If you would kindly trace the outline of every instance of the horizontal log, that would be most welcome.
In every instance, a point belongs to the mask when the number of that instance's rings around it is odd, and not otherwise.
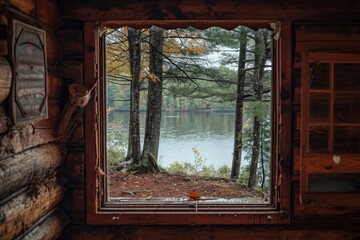
[[[34,186],[30,187],[25,191],[0,206],[0,214],[1,218],[0,231],[0,239],[11,239],[23,232],[29,229],[32,225],[53,208],[58,205],[63,197],[65,191],[64,187],[55,183],[48,179],[47,180],[47,184],[41,184],[38,186]]]
[[[6,59],[1,56],[0,57],[0,103],[1,103],[8,97],[10,90],[11,86],[12,76],[11,68],[9,63]],[[1,49],[6,49],[7,45],[4,46],[5,41],[3,37],[0,37],[0,55],[4,54],[4,50]],[[3,26],[2,19],[3,19],[0,14],[0,26]]]
[[[35,227],[30,231],[21,237],[22,240],[44,239],[58,239],[63,233],[64,229],[68,223],[68,218],[64,211],[60,209],[59,209],[53,213],[45,219],[42,221]]]
[[[38,13],[40,21],[55,30],[56,29],[61,25],[61,16],[59,10],[57,6],[57,1],[55,0],[39,0],[37,1],[38,7]]]
[[[62,60],[60,67],[62,74],[64,80],[69,83],[74,83],[83,84],[83,63],[82,61],[68,60],[64,60],[63,62]]]
[[[67,150],[65,145],[61,144],[50,143],[31,149],[27,150],[22,153],[12,156],[0,161],[0,199],[12,193],[29,184],[34,180],[39,179],[60,166],[66,155]]]
[[[0,160],[8,157],[12,155],[34,147],[54,141],[57,135],[55,128],[51,129],[37,129],[32,125],[23,125],[21,129],[12,128],[5,134],[0,136],[0,144],[1,142],[0,151]]]

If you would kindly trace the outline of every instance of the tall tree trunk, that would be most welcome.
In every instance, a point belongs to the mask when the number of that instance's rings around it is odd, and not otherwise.
[[[141,161],[142,165],[147,167],[151,171],[158,171],[160,170],[157,164],[158,151],[159,147],[160,133],[161,118],[162,102],[162,95],[163,73],[162,67],[163,67],[163,35],[164,30],[160,28],[154,26],[150,28],[150,60],[149,65],[150,73],[155,75],[158,78],[154,79],[149,79],[148,90],[147,110],[146,117],[144,144]]]
[[[253,127],[253,132],[252,136],[253,138],[253,142],[251,160],[249,177],[248,184],[248,190],[251,191],[253,190],[257,183],[257,179],[258,161],[260,145],[260,124],[259,120],[257,116],[255,116],[253,122],[254,122]]]
[[[141,52],[140,37],[141,31],[130,28],[128,30],[128,39],[130,55],[130,62],[131,84],[131,98],[130,109],[129,132],[129,136],[128,155],[126,159],[132,159],[132,164],[139,164],[141,156],[140,137],[140,127],[139,112],[140,90],[140,75],[141,67],[140,63],[141,59]]]
[[[262,100],[264,75],[264,71],[266,62],[267,37],[267,33],[260,30],[255,33],[255,49],[254,66],[253,89],[255,97],[254,101],[261,102]],[[250,166],[250,170],[248,182],[248,190],[252,191],[257,184],[257,180],[258,162],[260,146],[261,132],[261,124],[259,120],[259,117],[255,115],[253,119],[253,140],[251,160]]]
[[[245,79],[245,67],[246,57],[247,35],[247,31],[242,27],[240,35],[240,39],[239,60],[238,65],[237,88],[236,108],[235,123],[234,145],[232,165],[231,172],[231,179],[238,179],[241,165],[242,151],[242,144],[243,146],[242,140],[243,118],[244,91]]]

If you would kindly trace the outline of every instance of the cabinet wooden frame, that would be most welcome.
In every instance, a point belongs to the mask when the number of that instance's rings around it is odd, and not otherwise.
[[[320,194],[330,194],[326,190],[318,192],[311,192],[309,188],[309,179],[310,175],[314,176],[317,174],[360,174],[360,154],[356,153],[337,153],[334,149],[334,127],[360,127],[360,123],[343,122],[345,123],[334,122],[334,99],[335,93],[360,94],[360,89],[350,90],[335,90],[334,85],[334,64],[340,63],[353,64],[355,63],[360,65],[360,54],[340,53],[308,52],[304,51],[302,54],[302,75],[301,80],[302,84],[301,95],[301,138],[300,167],[301,171],[300,178],[300,201],[306,200],[306,196]],[[312,122],[309,120],[310,116],[310,94],[329,94],[328,121],[324,121]],[[329,85],[328,89],[311,89],[309,82],[310,75],[309,64],[315,62],[329,64]],[[309,137],[310,127],[322,127],[324,126],[328,127],[327,150],[323,152],[311,152],[309,148]],[[342,193],[334,192],[333,195],[350,194],[357,198],[359,197],[359,193]]]
[[[157,225],[161,224],[174,225],[178,224],[185,225],[205,225],[214,224],[219,225],[242,224],[289,224],[291,213],[290,194],[290,169],[292,158],[292,134],[291,105],[292,93],[291,86],[292,64],[292,22],[281,22],[281,34],[275,45],[276,52],[274,60],[273,83],[273,118],[274,122],[273,129],[272,174],[272,204],[240,205],[233,204],[220,207],[215,205],[207,210],[196,212],[174,204],[165,206],[133,205],[121,206],[106,202],[104,191],[105,162],[101,156],[104,150],[100,147],[104,145],[102,138],[102,123],[101,116],[106,110],[101,100],[103,89],[102,79],[104,79],[104,54],[101,50],[104,45],[99,37],[99,26],[93,22],[85,22],[84,27],[85,55],[84,73],[85,85],[90,87],[98,82],[94,95],[85,109],[85,137],[86,205],[86,223],[91,224],[142,224]],[[242,25],[241,20],[238,25]]]

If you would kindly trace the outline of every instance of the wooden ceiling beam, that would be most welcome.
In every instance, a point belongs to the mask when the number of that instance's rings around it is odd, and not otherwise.
[[[136,26],[140,26],[152,24],[161,25],[171,25],[173,21],[176,21],[178,26],[179,21],[189,21],[186,25],[192,25],[197,24],[207,26],[221,21],[228,20],[233,21],[234,24],[242,21],[257,20],[260,22],[299,20],[305,19],[313,16],[322,15],[330,19],[336,15],[340,14],[345,15],[349,13],[358,16],[359,12],[355,9],[360,9],[360,2],[341,0],[331,0],[327,1],[323,0],[314,1],[286,0],[269,1],[261,0],[242,1],[228,0],[196,0],[168,1],[164,0],[150,1],[139,0],[135,1],[127,0],[122,1],[106,0],[58,0],[61,11],[63,16],[75,18],[84,21],[98,21],[116,25],[123,24]]]

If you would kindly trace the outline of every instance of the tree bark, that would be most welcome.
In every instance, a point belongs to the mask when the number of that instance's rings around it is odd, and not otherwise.
[[[147,167],[150,171],[158,171],[160,170],[157,164],[158,151],[159,147],[160,133],[161,117],[162,103],[162,99],[163,69],[162,71],[163,63],[163,34],[164,30],[160,28],[154,26],[151,27],[149,32],[150,36],[150,73],[155,75],[158,79],[149,79],[148,90],[147,110],[146,119],[145,131],[144,144],[141,161],[142,165]]]
[[[140,78],[141,64],[140,66],[141,58],[141,49],[140,40],[141,32],[142,31],[130,28],[128,30],[128,39],[130,55],[130,62],[131,84],[131,98],[130,109],[129,132],[129,136],[128,153],[126,159],[132,159],[132,164],[139,164],[141,156],[140,137],[140,124],[139,113],[140,91]]]
[[[231,179],[238,179],[241,165],[242,151],[242,144],[243,146],[242,140],[243,118],[244,91],[245,79],[245,67],[246,57],[247,35],[247,31],[243,28],[241,29],[240,38],[239,61],[238,65],[237,88],[236,105],[235,126],[234,145],[232,165],[231,172]]]
[[[255,101],[262,101],[264,74],[265,65],[267,57],[266,55],[267,45],[267,33],[260,30],[255,33],[255,51],[254,66],[253,89],[255,97]],[[258,159],[259,158],[261,131],[261,123],[258,116],[255,115],[253,118],[253,139],[251,161],[250,166],[250,170],[248,182],[248,190],[252,191],[257,184]]]
[[[253,122],[254,120],[253,129],[253,135],[252,133],[253,138],[253,142],[250,169],[248,184],[248,190],[251,191],[253,190],[257,183],[257,179],[258,161],[260,145],[260,124],[259,120],[257,116],[255,116]]]

